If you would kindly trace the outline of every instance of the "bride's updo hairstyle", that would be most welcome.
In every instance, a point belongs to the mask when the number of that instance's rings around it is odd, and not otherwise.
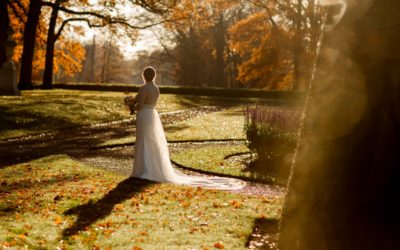
[[[145,68],[142,75],[145,81],[153,81],[156,75],[156,72],[154,68],[150,66]]]

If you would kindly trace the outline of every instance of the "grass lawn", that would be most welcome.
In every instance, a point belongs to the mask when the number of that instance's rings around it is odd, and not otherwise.
[[[191,140],[213,140],[236,139],[245,139],[245,135],[243,131],[244,123],[243,108],[239,107],[235,107],[219,112],[212,113],[207,115],[197,117],[188,121],[175,124],[165,127],[166,136],[168,141]]]
[[[48,91],[42,90],[35,90],[33,91],[23,91],[21,96],[10,97],[0,96],[0,139],[5,139],[15,137],[40,133],[67,127],[78,126],[121,119],[130,117],[122,102],[123,93],[100,92],[91,92],[64,90],[52,90]]]
[[[207,146],[200,148],[190,149],[171,155],[172,160],[179,164],[190,168],[197,169],[209,172],[229,175],[239,177],[248,177],[257,180],[268,180],[265,177],[257,175],[247,170],[247,168],[245,164],[239,160],[232,161],[230,158],[224,159],[227,156],[232,154],[245,152],[249,152],[248,148],[244,144],[230,145],[219,144],[217,145],[213,145]]]
[[[71,90],[44,90],[22,91],[22,96],[0,96],[0,140],[46,132],[63,128],[79,126],[130,118],[129,113],[123,104],[123,99],[126,93],[118,92],[84,91]],[[214,105],[223,106],[249,102],[254,102],[258,99],[235,99],[216,97],[193,96],[161,94],[157,108],[160,113],[179,110],[207,105]]]
[[[212,113],[194,118],[187,121],[180,122],[173,124],[164,126],[165,133],[168,141],[186,141],[191,140],[195,141],[202,140],[240,140],[245,139],[245,135],[243,131],[244,122],[243,111],[243,107],[232,107],[223,111]],[[135,135],[129,136],[106,141],[97,146],[101,147],[121,145],[135,142]]]
[[[279,182],[286,183],[287,174],[288,168],[292,162],[293,154],[287,154],[282,161],[274,161],[272,160],[256,166],[249,167],[250,154],[246,154],[232,157],[224,158],[227,156],[238,153],[250,153],[244,142],[232,145],[232,144],[223,145],[225,144],[207,145],[200,148],[192,148],[177,153],[171,154],[171,159],[178,164],[187,167],[213,173],[228,175],[235,177],[244,177],[253,181],[268,182]],[[275,167],[279,167],[277,173],[271,172],[271,167]]]
[[[261,217],[277,219],[283,202],[279,199],[269,199],[253,196],[248,196],[221,191],[166,184],[160,184],[122,177],[111,173],[85,166],[63,155],[55,155],[30,162],[0,169],[0,248],[14,247],[21,248],[44,249],[48,248],[101,249],[209,249],[226,247],[224,249],[244,249],[247,238],[252,230],[254,220]]]

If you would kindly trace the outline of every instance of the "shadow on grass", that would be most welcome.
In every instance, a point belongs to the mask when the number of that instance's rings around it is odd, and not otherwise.
[[[167,135],[167,133],[171,133],[185,130],[190,128],[190,126],[181,124],[177,125],[167,125],[164,127],[164,131]]]
[[[277,185],[286,186],[290,171],[291,161],[286,160],[282,159],[265,159],[261,160],[257,159],[254,159],[249,162],[244,162],[246,168],[241,171],[249,173],[252,179],[260,181],[260,180],[276,184]]]
[[[145,189],[150,186],[156,183],[136,178],[128,178],[118,184],[115,188],[110,191],[102,198],[95,202],[91,201],[83,205],[79,205],[64,212],[64,215],[77,215],[77,218],[74,224],[70,227],[65,229],[62,234],[63,237],[68,237],[73,235],[84,229],[99,220],[108,216],[112,211],[115,205],[121,203],[130,198],[140,193]]]
[[[38,112],[33,112],[25,110],[16,110],[12,107],[0,106],[0,115],[1,119],[0,128],[0,133],[6,132],[10,130],[10,128],[22,130],[36,131],[32,133],[35,133],[37,131],[41,132],[43,130],[49,127],[49,125],[56,127],[73,127],[79,125],[69,120],[71,119],[64,118],[56,114],[45,114]]]
[[[278,220],[262,218],[259,218],[255,221],[252,234],[248,238],[246,246],[251,249],[256,249],[277,250],[277,238],[279,221]]]
[[[242,100],[238,101],[237,98],[224,97],[212,96],[198,96],[190,95],[190,93],[188,93],[184,95],[179,95],[177,99],[179,104],[182,105],[192,107],[200,106],[204,105],[209,106],[215,106],[226,107],[238,105],[245,103],[246,100]]]

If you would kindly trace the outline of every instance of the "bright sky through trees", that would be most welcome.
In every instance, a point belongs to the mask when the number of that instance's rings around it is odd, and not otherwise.
[[[158,32],[163,29],[163,25],[159,25],[146,29],[140,30],[137,38],[133,45],[129,38],[117,40],[117,44],[123,52],[126,59],[130,59],[136,57],[139,52],[148,50],[153,51],[162,48],[157,38],[153,32],[156,31]],[[137,6],[131,5],[132,4],[126,5],[117,4],[115,7],[115,11],[127,17],[129,22],[137,25],[142,26],[146,24],[145,21],[137,20],[139,15],[140,19],[141,18],[149,20],[148,16],[154,16],[157,20],[157,17],[152,13],[150,13]],[[79,24],[87,30],[84,37],[78,36],[86,43],[91,43],[93,40],[93,36],[103,39],[106,32],[107,27],[98,29],[94,28],[91,29],[83,22]],[[96,3],[98,0],[91,0],[90,3]]]

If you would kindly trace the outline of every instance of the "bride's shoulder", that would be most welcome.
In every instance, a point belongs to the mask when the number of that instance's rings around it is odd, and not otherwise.
[[[146,89],[146,84],[142,84],[141,85],[140,84],[138,88],[140,89],[138,90],[142,90]]]

